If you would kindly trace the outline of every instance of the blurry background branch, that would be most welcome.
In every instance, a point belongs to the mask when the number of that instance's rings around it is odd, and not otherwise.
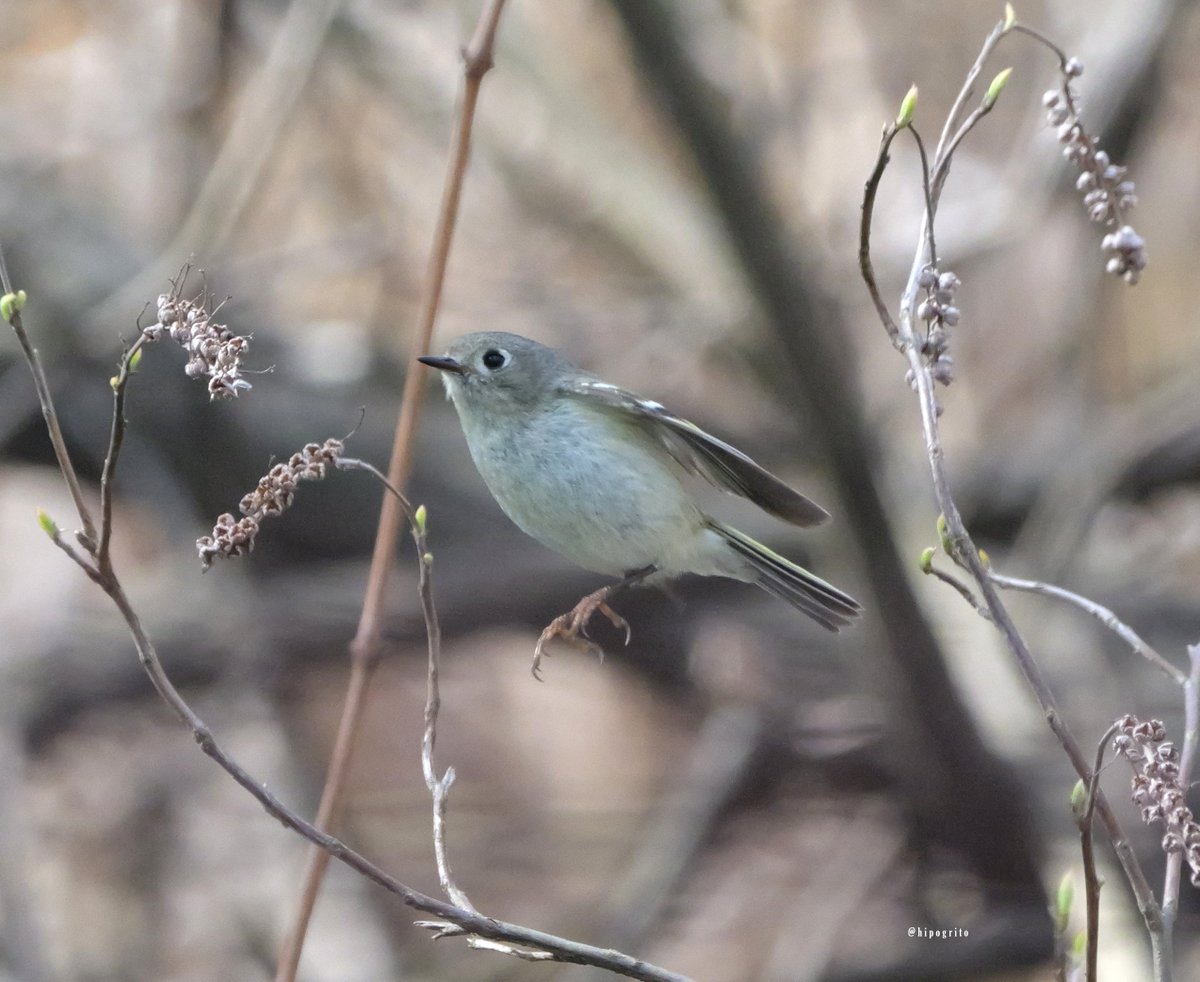
[[[111,336],[111,324],[123,321],[149,297],[158,294],[164,281],[178,268],[182,258],[195,255],[203,262],[223,250],[231,233],[238,225],[269,161],[277,149],[277,142],[311,76],[334,19],[345,5],[344,0],[290,0],[262,67],[243,92],[225,138],[183,222],[158,257],[104,301],[92,307],[88,324],[94,343],[106,346]]]

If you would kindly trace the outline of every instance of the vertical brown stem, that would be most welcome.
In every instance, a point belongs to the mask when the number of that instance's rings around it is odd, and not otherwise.
[[[361,723],[370,680],[380,657],[384,599],[402,516],[401,504],[389,494],[384,496],[359,625],[351,645],[351,675],[315,825],[322,830],[329,828],[337,814]],[[469,158],[472,126],[483,77],[492,65],[495,35],[505,0],[486,0],[472,37],[464,52],[464,86],[461,107],[452,140],[445,182],[422,297],[419,321],[412,343],[412,357],[427,353],[441,299],[446,268],[458,213],[462,187]],[[306,932],[329,859],[328,853],[314,846],[309,852],[297,909],[277,967],[276,982],[294,982]],[[404,486],[411,470],[412,450],[426,376],[422,371],[407,374],[387,478],[397,489]]]

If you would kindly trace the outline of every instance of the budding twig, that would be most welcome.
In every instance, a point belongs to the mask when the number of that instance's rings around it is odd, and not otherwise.
[[[84,545],[95,545],[97,538],[96,526],[85,500],[80,482],[67,448],[38,351],[32,344],[24,326],[21,312],[26,302],[25,290],[14,290],[2,249],[0,249],[0,287],[3,291],[2,314],[11,326],[32,375],[36,392],[56,460],[66,483],[80,521]]]
[[[992,107],[996,99],[991,89],[983,104],[967,115],[966,109],[983,66],[999,41],[1015,27],[1015,19],[1007,13],[986,38],[947,117],[931,165],[930,192],[908,279],[902,294],[899,321],[893,319],[880,298],[869,256],[870,213],[887,158],[893,128],[886,129],[884,143],[864,196],[864,214],[860,232],[860,264],[868,289],[891,340],[908,361],[907,377],[916,392],[935,497],[945,521],[947,552],[961,564],[978,586],[981,602],[1006,640],[1016,662],[1036,698],[1051,729],[1079,775],[1087,780],[1091,773],[1089,763],[1059,711],[1057,701],[1033,655],[998,594],[991,572],[969,535],[950,489],[939,428],[940,407],[934,395],[936,352],[918,338],[916,325],[925,319],[918,297],[923,289],[927,298],[935,285],[931,273],[935,258],[931,252],[928,228],[933,222],[954,155],[967,134]],[[1161,911],[1144,873],[1103,793],[1097,790],[1095,806],[1133,890],[1158,958],[1163,946]]]

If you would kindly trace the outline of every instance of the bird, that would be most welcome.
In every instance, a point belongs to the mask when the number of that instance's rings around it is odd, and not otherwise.
[[[630,638],[629,625],[607,602],[617,590],[636,584],[664,583],[685,574],[725,577],[754,584],[835,632],[853,622],[864,609],[853,597],[759,542],[702,511],[684,480],[690,474],[750,501],[769,514],[798,527],[816,526],[831,517],[826,510],[757,464],[744,453],[655,402],[579,369],[556,349],[517,334],[489,331],[466,334],[453,341],[443,355],[423,355],[416,360],[439,371],[448,397],[455,407],[475,467],[502,510],[523,532],[586,570],[620,579],[590,594],[546,627],[536,644],[532,670],[537,679],[547,643],[556,637],[603,655],[586,634],[588,620],[599,611]]]

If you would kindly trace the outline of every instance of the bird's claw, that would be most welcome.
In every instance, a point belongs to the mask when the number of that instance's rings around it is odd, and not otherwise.
[[[534,678],[541,682],[541,663],[547,643],[554,639],[559,638],[589,653],[596,655],[603,664],[604,650],[587,636],[586,627],[592,616],[599,610],[615,627],[624,631],[627,646],[631,637],[631,629],[627,621],[613,610],[604,600],[609,590],[605,589],[583,598],[569,613],[558,616],[543,630],[537,642],[531,668]]]

